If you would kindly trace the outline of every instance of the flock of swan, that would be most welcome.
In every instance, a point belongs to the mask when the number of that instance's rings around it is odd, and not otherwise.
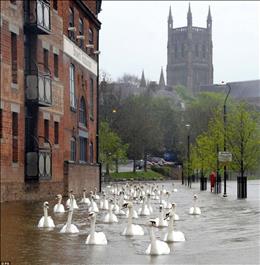
[[[147,255],[155,255],[170,254],[170,249],[167,243],[174,242],[181,242],[186,240],[183,232],[175,230],[175,222],[179,220],[179,216],[176,213],[176,203],[169,201],[170,192],[165,189],[163,184],[160,189],[155,183],[145,184],[131,184],[127,183],[125,184],[108,186],[102,191],[101,195],[97,195],[97,188],[93,193],[92,190],[87,198],[86,195],[86,189],[83,190],[83,196],[79,203],[88,206],[88,219],[90,222],[90,231],[84,243],[94,245],[107,245],[107,239],[104,232],[96,232],[96,218],[100,211],[106,211],[103,222],[109,224],[118,223],[118,217],[126,216],[127,220],[126,226],[122,232],[122,236],[143,236],[144,232],[143,227],[135,223],[134,219],[145,217],[156,214],[151,204],[151,199],[155,203],[159,204],[159,209],[158,218],[148,219],[146,224],[150,226],[150,243],[145,252]],[[69,197],[66,202],[67,214],[67,223],[61,228],[60,233],[79,233],[79,230],[73,222],[73,212],[79,208],[76,200],[71,189],[69,193]],[[38,228],[55,228],[54,220],[48,214],[49,203],[46,200],[43,204],[43,215],[38,223]],[[58,201],[53,209],[54,213],[66,213],[65,208],[62,202],[62,195],[58,194],[56,197]],[[193,205],[189,210],[189,214],[194,215],[201,215],[201,210],[196,204],[198,197],[195,193],[193,199]],[[167,227],[167,231],[162,240],[157,239],[154,231],[154,227]],[[175,187],[172,192],[178,191]],[[139,205],[138,210],[134,208]]]

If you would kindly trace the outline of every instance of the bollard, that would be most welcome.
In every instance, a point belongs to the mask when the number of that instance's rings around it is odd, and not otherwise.
[[[247,178],[246,176],[240,177],[242,176],[238,176],[237,179],[237,198],[239,199],[243,199],[247,198]]]
[[[207,190],[207,178],[205,177],[201,177],[200,180],[200,190],[204,191]]]
[[[217,176],[215,185],[214,190],[215,193],[217,194],[221,193],[221,176]]]

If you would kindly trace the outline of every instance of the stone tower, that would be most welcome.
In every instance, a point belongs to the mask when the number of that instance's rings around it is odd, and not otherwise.
[[[173,21],[171,7],[170,7],[168,19],[168,33],[167,56],[167,85],[170,86],[182,85],[186,87],[195,95],[200,89],[200,85],[209,84],[213,84],[213,75],[212,52],[212,22],[211,13],[209,8],[206,28],[196,27],[192,26],[192,15],[190,5],[189,6],[187,16],[187,26],[185,27],[173,28]]]

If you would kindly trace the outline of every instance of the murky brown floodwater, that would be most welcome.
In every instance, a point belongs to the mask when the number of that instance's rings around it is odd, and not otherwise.
[[[145,232],[145,236],[125,237],[120,235],[127,222],[126,218],[120,216],[118,224],[104,224],[101,220],[105,213],[103,210],[98,216],[96,231],[104,231],[108,240],[108,246],[89,246],[84,244],[89,230],[89,222],[87,218],[87,207],[80,205],[80,209],[74,211],[73,220],[80,230],[80,234],[59,234],[60,229],[66,221],[67,214],[53,214],[52,210],[55,203],[54,199],[49,201],[50,205],[49,214],[53,217],[56,227],[50,231],[36,228],[38,221],[42,215],[42,202],[13,202],[1,204],[1,261],[11,261],[11,264],[142,264],[260,264],[259,246],[260,242],[260,208],[259,203],[260,181],[248,181],[248,200],[236,200],[236,182],[228,182],[227,190],[229,197],[225,198],[207,192],[199,192],[199,184],[194,184],[191,190],[186,187],[181,186],[179,182],[174,185],[178,188],[178,192],[171,195],[172,200],[178,204],[176,212],[180,217],[180,221],[176,222],[177,229],[183,232],[186,237],[186,242],[170,244],[171,251],[169,255],[154,257],[146,256],[144,252],[149,243],[148,228],[145,224],[149,217],[141,217],[134,222],[143,225]],[[199,195],[198,204],[201,208],[203,215],[195,217],[189,215],[188,210],[192,203],[192,197],[195,192]],[[161,239],[168,228],[156,229],[156,235]],[[155,218],[158,214],[158,203],[153,205]],[[171,183],[165,183],[166,187],[172,190]]]

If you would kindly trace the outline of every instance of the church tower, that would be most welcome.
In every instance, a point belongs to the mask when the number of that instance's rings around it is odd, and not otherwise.
[[[170,86],[183,85],[194,94],[198,93],[201,85],[206,85],[213,84],[213,75],[212,52],[212,21],[210,7],[209,9],[207,19],[207,27],[205,28],[193,26],[192,19],[192,14],[190,4],[189,5],[187,15],[187,26],[184,27],[174,28],[173,25],[172,11],[170,6],[168,20],[168,33],[167,56],[167,67],[166,71],[167,77],[167,85]]]

